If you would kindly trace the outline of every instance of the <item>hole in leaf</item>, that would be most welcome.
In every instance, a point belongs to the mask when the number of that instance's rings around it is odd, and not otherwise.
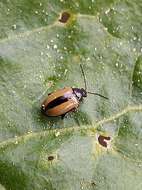
[[[61,18],[58,20],[62,23],[66,23],[70,17],[70,13],[66,12],[64,12],[61,14]]]
[[[103,147],[107,147],[107,142],[105,142],[111,139],[110,137],[106,137],[101,135],[98,137],[99,145],[100,143]]]
[[[54,156],[50,155],[52,156],[48,156],[48,161],[50,161],[54,160]]]
[[[96,184],[93,180],[91,183],[92,186],[96,186]]]

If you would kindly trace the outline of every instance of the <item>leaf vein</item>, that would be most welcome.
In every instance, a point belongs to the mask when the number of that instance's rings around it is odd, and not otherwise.
[[[15,138],[11,138],[0,143],[0,147],[3,147],[8,145],[12,143],[19,142],[23,140],[24,140],[24,141],[29,139],[30,138],[40,136],[44,136],[49,134],[50,133],[56,133],[58,131],[62,133],[63,132],[75,131],[84,130],[94,130],[95,128],[95,131],[97,127],[106,123],[108,123],[112,121],[114,121],[120,117],[126,114],[126,113],[133,112],[142,112],[142,105],[137,105],[133,106],[128,106],[121,111],[107,118],[105,118],[97,122],[92,126],[84,126],[65,128],[55,129],[51,129],[47,131],[38,132],[34,132],[29,134],[25,134],[21,136]]]

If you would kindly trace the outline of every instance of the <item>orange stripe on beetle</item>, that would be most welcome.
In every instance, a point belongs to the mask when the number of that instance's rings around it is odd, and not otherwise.
[[[58,98],[65,95],[68,96],[73,93],[73,91],[71,87],[66,87],[62,89],[60,89],[58,90],[48,95],[48,96],[44,101],[42,104],[42,106],[45,106],[46,107],[49,103]]]
[[[47,113],[46,111],[47,115],[52,116],[60,116],[65,114],[73,110],[74,109],[75,109],[79,106],[79,102],[77,101],[73,101],[75,100],[72,99],[68,100],[68,101],[61,104],[57,106],[55,106],[55,107],[48,110],[47,109]]]

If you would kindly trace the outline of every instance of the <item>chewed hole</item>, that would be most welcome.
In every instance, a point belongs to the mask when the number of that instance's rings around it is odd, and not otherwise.
[[[62,23],[66,23],[70,17],[71,16],[70,13],[66,12],[63,12],[61,15],[60,19],[58,20]]]
[[[112,138],[108,137],[106,137],[101,135],[98,137],[99,145],[100,143],[103,147],[107,147],[107,141],[108,141]]]
[[[93,180],[91,183],[92,186],[96,186],[96,184]]]
[[[48,161],[50,161],[54,160],[54,156],[50,155],[49,157],[48,155]]]

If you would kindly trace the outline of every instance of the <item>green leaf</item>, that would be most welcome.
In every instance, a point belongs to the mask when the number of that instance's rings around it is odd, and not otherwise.
[[[142,7],[141,2],[136,0],[132,1],[126,0],[122,1],[114,0],[102,1],[104,0],[80,0],[76,1],[58,0],[40,0],[35,1],[29,0],[1,0],[0,5],[0,190],[30,190],[34,189],[38,190],[42,189],[59,190],[77,190],[81,189],[90,190],[97,189],[106,190],[123,189],[138,190],[142,189],[142,97],[142,58],[141,54],[142,50],[142,35],[141,31],[142,19]],[[49,118],[42,114],[40,109],[43,99],[52,91],[68,86],[81,88],[84,87],[83,79],[80,67],[82,63],[87,80],[88,91],[96,92],[108,97],[109,101],[96,96],[89,95],[81,104],[77,112],[69,114],[63,121],[61,118]],[[102,140],[105,137],[110,137],[110,141]],[[103,146],[105,142],[107,147]]]

